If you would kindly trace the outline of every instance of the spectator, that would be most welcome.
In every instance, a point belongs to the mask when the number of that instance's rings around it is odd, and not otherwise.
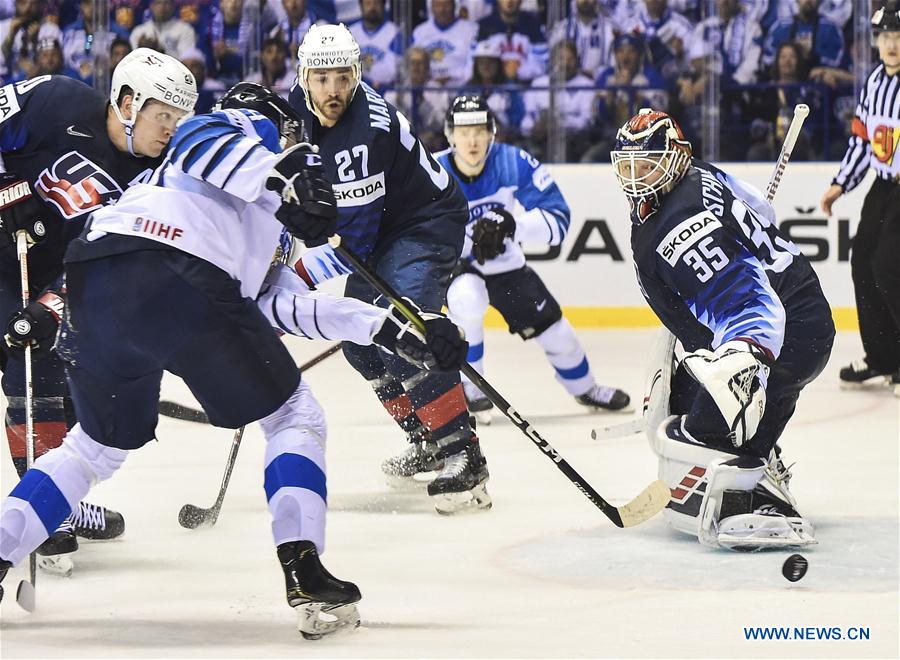
[[[115,24],[117,34],[119,30],[129,33],[142,18],[143,8],[143,4],[142,0],[110,0],[109,3],[111,23]]]
[[[299,45],[311,25],[319,23],[316,18],[307,8],[307,0],[281,0],[286,17],[270,32],[269,37],[279,36],[287,46],[287,50],[292,61],[296,60]]]
[[[562,125],[566,128],[567,159],[577,160],[590,142],[585,135],[592,123],[595,100],[593,82],[579,71],[579,60],[575,41],[562,41],[553,46],[551,62],[560,68],[561,78],[564,82],[564,88],[555,93],[555,114],[550,116],[550,76],[545,74],[534,79],[532,85],[535,89],[525,93],[525,116],[522,122],[522,133],[530,137],[534,146],[533,153],[543,153],[549,122],[562,120]]]
[[[382,89],[392,86],[397,79],[399,57],[402,51],[402,38],[395,24],[385,18],[385,0],[359,0],[362,17],[360,21],[350,26],[350,31],[360,48],[362,72],[364,80],[377,89]]]
[[[665,80],[675,82],[689,67],[686,56],[686,50],[694,29],[693,24],[685,17],[671,10],[668,0],[644,0],[635,19],[627,31],[642,34],[648,48],[649,54],[648,62],[659,72]]]
[[[288,66],[288,55],[286,43],[278,36],[267,38],[263,43],[260,56],[261,72],[246,77],[248,81],[261,84],[286,99],[296,76],[294,70]]]
[[[547,65],[547,47],[543,23],[539,19],[536,14],[520,10],[521,0],[498,0],[492,14],[478,21],[479,30],[477,36],[478,42],[488,41],[494,46],[499,47],[505,76],[509,82],[517,81],[529,82],[534,78],[545,73]]]
[[[820,15],[819,8],[819,0],[798,0],[797,14],[792,19],[778,21],[769,33],[765,43],[763,62],[766,66],[772,65],[778,46],[788,41],[794,41],[803,48],[807,58],[813,67],[821,66],[835,68],[840,67],[844,60],[844,40],[840,29],[830,20]]]
[[[777,50],[772,82],[784,87],[770,87],[753,95],[750,108],[751,128],[750,133],[752,142],[746,158],[751,161],[771,161],[776,159],[791,121],[795,104],[804,103],[810,107],[811,114],[798,138],[792,156],[795,160],[809,160],[812,155],[810,135],[811,129],[821,116],[821,97],[811,85],[802,85],[809,82],[809,68],[804,49],[794,42],[785,42]]]
[[[519,127],[525,112],[523,100],[517,89],[509,84],[503,72],[499,45],[486,41],[476,43],[473,53],[473,73],[470,79],[457,94],[476,93],[486,98],[489,106],[497,118],[499,123],[497,130],[503,141],[512,142],[519,132]]]
[[[166,54],[176,56],[180,53],[196,47],[196,35],[192,27],[187,23],[175,17],[175,0],[151,0],[149,7],[152,18],[139,25],[132,31],[130,39],[133,48],[141,47],[147,39],[159,43]]]
[[[578,69],[592,81],[599,72],[612,63],[612,45],[614,37],[612,24],[610,20],[601,14],[598,0],[575,0],[575,13],[555,25],[551,31],[550,42],[552,46],[564,40],[574,41],[579,55]]]
[[[435,152],[447,147],[443,134],[443,122],[446,108],[451,100],[448,92],[425,88],[432,82],[430,71],[430,56],[427,49],[417,46],[411,46],[406,53],[406,62],[407,80],[402,91],[389,92],[384,96],[392,103],[410,120],[419,139],[429,151]]]
[[[251,23],[244,15],[244,0],[220,0],[219,10],[212,15],[210,35],[216,74],[227,86],[235,83],[243,77],[245,60],[253,27]]]
[[[29,77],[34,72],[37,46],[38,42],[47,39],[60,39],[60,30],[56,24],[44,19],[39,0],[15,0],[15,14],[10,18],[0,21],[0,51],[3,55],[0,59],[0,74],[4,77],[17,75],[21,78]]]
[[[125,56],[133,50],[128,39],[117,37],[112,42],[110,46],[109,59],[109,72],[111,76],[116,67]]]
[[[34,70],[30,77],[33,78],[42,75],[64,75],[76,79],[80,78],[78,72],[64,65],[63,55],[61,46],[58,40],[52,39],[45,39],[40,41],[37,48],[36,65]]]
[[[660,73],[650,64],[646,62],[646,44],[640,35],[627,33],[618,36],[614,43],[614,65],[601,72],[595,84],[601,91],[598,97],[598,120],[605,136],[613,141],[616,131],[641,107],[668,108],[668,96],[665,90],[666,84]],[[608,160],[608,154],[613,144],[605,144],[606,152],[601,156],[602,160]],[[648,92],[638,91],[633,88],[647,88]]]
[[[79,0],[79,14],[77,19],[66,27],[62,34],[61,42],[65,65],[78,72],[81,79],[87,81],[92,77],[94,65],[94,59],[96,52],[108,53],[113,40],[117,37],[127,38],[127,33],[117,26],[111,23],[102,44],[94,34],[94,5],[93,0]]]
[[[471,21],[475,23],[486,17],[491,13],[494,0],[459,0],[458,4],[458,16],[462,19]]]
[[[226,86],[222,81],[207,76],[206,56],[198,49],[194,48],[184,52],[180,57],[181,61],[191,72],[195,79],[198,92],[198,98],[195,108],[195,113],[200,114],[210,112],[213,106],[226,90]]]
[[[431,82],[436,85],[458,87],[470,77],[470,67],[469,54],[478,29],[477,25],[472,21],[456,17],[456,0],[431,0],[431,18],[416,27],[412,33],[412,44],[426,49],[430,56]]]

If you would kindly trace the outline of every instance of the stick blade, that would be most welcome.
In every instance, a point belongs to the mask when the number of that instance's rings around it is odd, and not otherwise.
[[[30,582],[26,580],[21,580],[18,586],[16,596],[16,602],[21,608],[31,613],[35,611],[36,607],[36,594],[34,585]]]
[[[631,527],[642,523],[648,520],[664,509],[670,501],[671,493],[666,483],[660,480],[656,480],[650,484],[637,496],[625,505],[616,507],[622,522],[622,527]]]
[[[211,526],[210,515],[211,511],[206,509],[202,509],[191,504],[185,504],[179,512],[178,521],[181,526],[187,529],[196,529],[202,526]]]

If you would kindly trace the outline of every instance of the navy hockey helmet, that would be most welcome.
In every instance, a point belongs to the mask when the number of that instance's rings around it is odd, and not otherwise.
[[[623,191],[628,198],[638,222],[643,222],[659,206],[659,198],[672,190],[689,169],[692,155],[691,143],[686,140],[677,122],[665,112],[644,108],[617,131],[615,149],[610,153],[615,174]]]
[[[874,13],[871,20],[874,37],[883,32],[896,32],[900,31],[900,3],[893,0],[889,0],[885,5]]]
[[[259,84],[250,82],[239,82],[227,91],[217,103],[214,110],[227,109],[248,109],[256,111],[268,118],[274,123],[281,137],[281,145],[284,149],[288,139],[293,138],[295,142],[302,142],[301,128],[302,122],[301,118],[285,99]]]

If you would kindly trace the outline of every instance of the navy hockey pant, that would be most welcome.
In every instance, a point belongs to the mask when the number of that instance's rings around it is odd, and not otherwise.
[[[241,295],[240,284],[214,265],[190,255],[171,250],[146,250],[67,264],[68,314],[58,348],[67,363],[70,386],[78,419],[87,434],[101,444],[127,450],[139,448],[155,437],[162,372],[169,371],[183,379],[216,426],[236,428],[267,416],[281,406],[296,389],[301,375],[289,352],[253,301]]]

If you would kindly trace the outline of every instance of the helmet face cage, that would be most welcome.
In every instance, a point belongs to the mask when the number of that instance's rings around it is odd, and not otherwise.
[[[615,150],[610,154],[615,174],[623,191],[638,214],[639,221],[646,219],[645,211],[657,207],[661,196],[671,191],[689,169],[692,154],[690,143],[685,140],[676,122],[665,113],[643,109],[618,131]]]
[[[486,152],[490,152],[496,135],[496,123],[495,116],[484,98],[480,95],[462,95],[455,98],[445,117],[444,128],[445,136],[451,149],[455,151],[455,143],[453,137],[454,128],[464,126],[485,126],[492,136]]]
[[[349,30],[342,23],[338,25],[312,25],[308,31],[298,49],[298,83],[303,93],[307,108],[321,120],[325,119],[321,112],[316,108],[310,96],[308,85],[308,73],[314,69],[331,69],[350,68],[352,77],[354,81],[349,100],[353,100],[361,79],[360,49]]]
[[[287,101],[278,95],[257,83],[242,82],[235,85],[227,91],[215,106],[213,110],[244,108],[254,110],[271,120],[275,125],[281,137],[281,148],[285,148],[288,140],[293,138],[295,142],[302,142],[301,130],[302,124],[301,119]]]

